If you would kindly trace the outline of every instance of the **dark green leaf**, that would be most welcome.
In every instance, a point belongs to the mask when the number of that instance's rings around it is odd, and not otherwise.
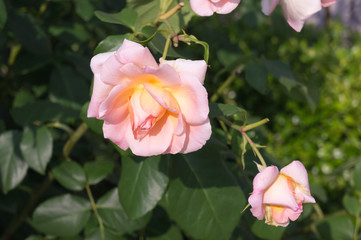
[[[73,69],[67,66],[63,66],[55,68],[51,75],[50,84],[50,99],[55,102],[63,105],[69,107],[80,110],[83,105],[88,99],[88,91],[89,93],[88,87],[84,79],[75,73]]]
[[[24,130],[20,146],[21,151],[25,161],[28,163],[29,167],[41,174],[44,174],[47,166],[49,162],[52,155],[53,145],[53,140],[52,136],[47,127],[43,126],[41,127],[26,127]]]
[[[349,216],[345,215],[334,215],[325,218],[320,221],[316,224],[316,227],[320,235],[321,235],[321,239],[333,240],[348,239],[352,239],[354,230],[354,226],[352,220]]]
[[[55,37],[64,42],[70,44],[79,43],[83,43],[88,41],[92,38],[84,26],[78,23],[60,23],[62,24],[53,25],[49,28],[49,32]]]
[[[43,237],[39,235],[32,235],[28,237],[24,240],[43,240]]]
[[[95,15],[102,21],[104,22],[111,23],[120,24],[125,26],[128,27],[134,31],[135,29],[135,25],[137,18],[137,12],[132,9],[126,8],[124,8],[124,9],[117,13],[107,13],[100,11],[95,11]]]
[[[108,160],[95,160],[97,161],[89,162],[85,163],[84,168],[87,180],[89,184],[96,184],[103,180],[105,178],[113,171],[114,167],[115,166],[113,162]]]
[[[238,184],[233,176],[221,160],[217,149],[210,145],[207,145],[200,150],[191,154],[181,155],[175,155],[171,161],[171,180],[168,189],[162,202],[171,218],[184,230],[186,234],[196,239],[205,239],[210,240],[229,239],[240,218],[240,211],[245,207],[246,203],[245,197]]]
[[[65,120],[69,118],[79,116],[79,112],[70,108],[66,107],[59,104],[47,101],[39,100],[38,101],[32,102],[21,107],[15,108],[12,109],[12,115],[16,123],[20,125],[24,126],[32,124],[36,121],[44,122],[48,121]]]
[[[48,64],[51,63],[50,55],[42,56],[34,55],[29,53],[25,53],[20,55],[16,58],[13,69],[14,70],[14,74],[19,75],[24,75],[33,72],[38,69],[43,67]]]
[[[89,128],[99,134],[103,134],[102,133],[103,120],[101,120],[94,118],[88,118],[87,116],[87,112],[89,104],[90,103],[85,103],[87,104],[84,104],[81,110],[81,117],[83,121],[87,124]]]
[[[118,49],[122,44],[124,40],[124,39],[128,39],[130,36],[130,34],[125,34],[121,35],[111,35],[109,36],[99,43],[94,52],[95,55],[100,53],[114,51],[118,50]]]
[[[94,9],[93,5],[91,4],[89,0],[79,0],[75,1],[75,8],[77,13],[83,20],[88,21],[90,20],[93,15]]]
[[[166,38],[162,35],[160,34],[156,34],[153,39],[149,42],[149,48],[154,52],[158,53],[163,54],[164,47],[166,42]],[[167,55],[168,57],[181,58],[183,57],[178,53],[176,52],[172,46],[170,46],[168,50]]]
[[[293,74],[289,66],[281,61],[277,60],[268,60],[264,58],[263,61],[264,62],[267,69],[274,77],[279,78],[284,77],[282,78],[287,78],[291,81],[292,80],[294,80],[295,82]]]
[[[210,103],[210,110],[209,117],[212,118],[224,116],[229,117],[227,116],[231,116],[235,114],[246,114],[246,111],[234,105],[217,103]]]
[[[29,102],[33,101],[35,98],[29,91],[23,90],[21,90],[16,93],[13,103],[13,107],[20,107],[24,105]]]
[[[160,235],[156,236],[152,236],[147,238],[149,240],[183,240],[183,238],[182,234],[178,228],[176,226],[172,225],[171,225],[169,229],[164,233]]]
[[[255,89],[261,93],[264,94],[267,88],[268,78],[268,74],[267,70],[264,65],[264,64],[258,61],[252,61],[247,64],[245,70],[245,77],[248,83]]]
[[[0,168],[2,188],[3,192],[6,193],[10,190],[16,187],[24,178],[27,172],[28,166],[23,160],[19,147],[19,143],[21,137],[17,131],[8,131],[0,134]]]
[[[13,11],[9,16],[9,20],[8,23],[11,29],[14,33],[21,44],[27,50],[32,53],[36,55],[45,55],[50,53],[51,49],[51,45],[49,40],[45,32],[40,27],[35,19],[32,15]]]
[[[80,165],[75,162],[71,161],[67,161],[62,163],[58,166],[53,169],[53,173],[55,178],[61,185],[70,190],[77,191],[81,190],[85,187],[86,181],[86,176],[84,171]]]
[[[361,199],[358,198],[353,196],[348,195],[344,195],[343,200],[343,204],[345,208],[351,215],[356,216],[361,212]]]
[[[159,200],[161,199],[169,180],[168,177],[168,162],[166,157],[156,156],[146,158],[137,157],[131,158],[123,158],[122,165],[122,169],[120,181],[118,187],[120,201],[130,219],[136,219],[144,215],[155,207]]]
[[[5,24],[7,19],[7,12],[6,7],[3,0],[0,0],[0,31],[1,31]]]
[[[134,220],[129,220],[127,215],[124,210],[119,201],[118,191],[117,189],[113,189],[100,198],[97,203],[97,206],[99,214],[103,220],[105,226],[111,230],[119,234],[129,233],[142,228],[146,225],[150,218],[150,213],[141,218]]]
[[[84,227],[88,220],[90,216],[90,210],[91,208],[90,203],[88,200],[69,194],[65,194],[67,195],[63,195],[49,199],[39,205],[35,210],[33,214],[33,223],[36,228],[40,231],[46,234],[58,236],[72,236],[78,234]]]
[[[361,190],[361,176],[360,178],[361,174],[361,161],[359,161],[357,165],[356,164],[354,172],[353,177],[356,190],[357,188],[360,192]]]
[[[251,228],[252,232],[258,237],[262,239],[277,240],[281,239],[283,234],[285,230],[285,228],[281,227],[276,227],[265,224],[263,220],[259,221],[255,221]]]

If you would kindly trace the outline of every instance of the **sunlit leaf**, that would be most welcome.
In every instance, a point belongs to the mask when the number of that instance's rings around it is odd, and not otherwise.
[[[61,185],[70,190],[77,191],[81,190],[85,187],[86,181],[86,177],[85,173],[83,169],[80,165],[73,161],[67,161],[62,163],[58,166],[52,169],[54,177]]]
[[[111,35],[109,36],[99,43],[94,52],[95,55],[100,53],[114,51],[118,50],[120,46],[121,46],[125,38],[126,39],[127,39],[132,35],[128,34],[125,34],[121,35]]]
[[[84,169],[88,183],[91,184],[96,184],[103,180],[105,178],[113,171],[114,167],[115,166],[113,162],[108,160],[95,160],[97,161],[90,162],[86,162],[84,165]]]
[[[134,31],[138,13],[132,9],[128,8],[123,8],[120,12],[116,13],[108,13],[100,11],[95,11],[95,14],[101,21],[109,23],[120,24],[125,26],[128,27]]]

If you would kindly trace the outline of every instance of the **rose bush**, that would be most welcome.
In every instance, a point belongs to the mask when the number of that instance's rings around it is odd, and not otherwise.
[[[159,65],[148,49],[135,42],[124,40],[123,44],[117,51],[98,54],[91,59],[91,68],[94,74],[93,94],[88,109],[88,117],[94,117],[104,120],[103,130],[104,136],[112,141],[124,150],[130,148],[135,155],[147,156],[170,153],[187,153],[200,149],[211,136],[211,127],[208,116],[209,111],[207,93],[203,85],[207,67],[205,61],[195,61],[180,59],[169,61],[161,60]]]
[[[299,217],[303,210],[302,203],[315,203],[315,199],[310,194],[307,171],[300,161],[294,161],[280,170],[280,174],[277,167],[271,166],[264,168],[261,172],[257,174],[253,181],[253,192],[248,200],[251,207],[251,212],[257,219],[261,220],[265,217],[266,224],[277,226],[281,226],[285,227],[289,224],[289,220],[295,221]]]
[[[193,11],[197,14],[201,16],[210,16],[214,14],[215,12],[219,14],[227,14],[231,12],[237,7],[240,2],[240,0],[190,0],[190,4]]]
[[[283,12],[284,16],[291,27],[299,33],[303,27],[305,20],[317,12],[321,10],[322,6],[327,7],[335,3],[335,0],[321,0],[323,1],[317,0],[262,0],[262,10],[264,14],[269,15],[271,14],[279,2],[280,2]]]

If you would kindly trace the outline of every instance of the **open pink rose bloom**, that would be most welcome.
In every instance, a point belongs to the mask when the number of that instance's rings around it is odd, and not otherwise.
[[[93,94],[88,109],[88,117],[94,117],[104,120],[103,130],[104,136],[112,141],[124,150],[130,148],[135,155],[147,156],[170,153],[187,153],[200,149],[211,136],[211,127],[208,116],[209,111],[207,93],[203,85],[207,67],[205,61],[195,61],[179,59],[172,61],[163,60],[158,64],[148,49],[135,42],[124,40],[123,44],[117,51],[98,54],[91,59],[91,68],[94,74]]]
[[[315,199],[310,194],[307,171],[300,161],[294,161],[279,171],[277,167],[273,166],[266,167],[259,173],[255,176],[253,183],[253,192],[248,200],[251,207],[251,212],[257,219],[261,220],[265,217],[265,222],[270,225],[286,227],[289,223],[289,220],[295,221],[299,217],[303,210],[302,203],[315,203]]]
[[[283,11],[284,16],[291,27],[299,33],[303,27],[305,20],[314,14],[322,9],[322,6],[327,7],[335,3],[337,1],[335,0],[280,0],[262,0],[262,10],[264,14],[269,15],[272,13],[276,6],[280,3]]]
[[[197,14],[201,16],[210,16],[214,14],[215,12],[219,14],[227,14],[231,12],[239,5],[240,1],[241,0],[190,0],[190,4],[193,11]]]

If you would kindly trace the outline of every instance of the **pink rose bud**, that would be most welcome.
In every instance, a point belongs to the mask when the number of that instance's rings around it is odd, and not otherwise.
[[[162,61],[158,64],[148,49],[135,42],[124,40],[123,44],[117,51],[98,54],[91,59],[91,68],[94,74],[93,94],[88,109],[88,117],[94,117],[104,120],[103,131],[104,137],[109,139],[124,150],[130,148],[135,155],[147,156],[170,153],[187,153],[200,149],[211,136],[211,128],[208,116],[209,110],[206,90],[203,86],[207,65],[204,61],[195,61],[179,59],[172,61]]]
[[[273,166],[266,167],[259,173],[255,176],[253,183],[253,192],[248,200],[251,207],[251,212],[257,219],[261,220],[265,217],[266,224],[285,227],[289,224],[289,220],[295,221],[299,217],[303,210],[302,203],[315,203],[315,199],[310,194],[307,171],[300,161],[294,161],[280,170],[280,174],[277,167]]]
[[[321,3],[325,7],[329,6],[336,2],[336,0],[321,0],[323,1],[317,0],[262,0],[262,10],[265,15],[270,15],[273,11],[279,2],[280,2],[283,12],[284,16],[291,27],[298,32],[300,32],[304,24],[305,20],[322,9]]]
[[[210,16],[214,14],[214,12],[218,13],[219,14],[227,14],[231,12],[237,7],[240,2],[240,0],[190,0],[190,4],[193,11],[197,14],[201,16]]]

